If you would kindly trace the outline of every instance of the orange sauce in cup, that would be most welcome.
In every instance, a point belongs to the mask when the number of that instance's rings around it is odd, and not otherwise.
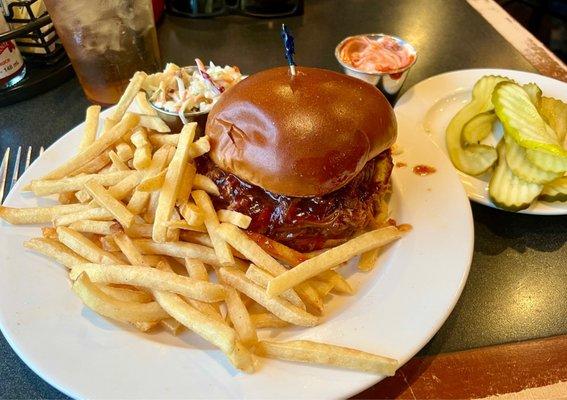
[[[407,48],[391,37],[383,36],[375,39],[364,36],[357,36],[349,39],[342,45],[339,55],[344,63],[359,71],[372,74],[377,73],[394,73],[408,66],[414,61],[415,57]]]

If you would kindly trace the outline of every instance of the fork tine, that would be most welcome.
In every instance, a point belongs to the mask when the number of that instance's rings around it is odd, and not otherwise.
[[[24,171],[28,168],[31,162],[32,146],[28,146],[26,158],[25,162]]]
[[[7,172],[10,153],[10,147],[8,147],[5,152],[3,157],[2,162],[0,165],[0,204],[1,204],[4,196],[4,192],[6,184]]]
[[[42,155],[44,152],[45,151],[43,146],[40,147],[39,155]]]
[[[22,150],[21,146],[19,146],[16,155],[16,159],[15,159],[10,189],[14,186],[18,179],[19,175],[19,168],[21,157],[21,150]]]

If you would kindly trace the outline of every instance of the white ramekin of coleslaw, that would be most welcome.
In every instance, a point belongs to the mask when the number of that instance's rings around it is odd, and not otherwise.
[[[168,63],[163,72],[148,75],[143,88],[147,95],[149,102],[159,115],[173,131],[179,131],[184,124],[194,121],[204,125],[206,116],[223,92],[246,77],[240,73],[239,67],[233,66],[218,66],[210,62],[207,67],[197,58],[196,65],[181,67],[172,63]]]

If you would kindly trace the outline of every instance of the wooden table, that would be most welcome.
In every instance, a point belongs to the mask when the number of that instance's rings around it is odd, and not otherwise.
[[[360,394],[359,398],[470,398],[517,391],[529,387],[553,384],[566,379],[566,339],[560,335],[567,334],[567,217],[546,217],[512,214],[472,204],[475,223],[475,250],[469,279],[461,298],[450,317],[428,345],[395,376]],[[164,60],[183,65],[192,64],[195,58],[239,65],[243,71],[250,73],[284,63],[278,30],[282,20],[289,25],[296,37],[297,60],[300,64],[340,70],[332,52],[336,44],[347,35],[368,32],[385,32],[399,35],[414,44],[419,53],[419,59],[406,81],[405,89],[428,77],[451,70],[488,67],[535,71],[534,67],[476,11],[465,0],[356,0],[306,0],[305,15],[281,20],[269,20],[238,17],[225,17],[208,20],[191,20],[166,16],[159,26],[159,39]],[[7,146],[47,146],[82,120],[87,102],[77,81],[71,80],[58,88],[32,99],[0,109],[0,153]],[[52,388],[26,367],[0,336],[0,398],[66,398],[63,394]],[[554,339],[538,340],[556,335]]]

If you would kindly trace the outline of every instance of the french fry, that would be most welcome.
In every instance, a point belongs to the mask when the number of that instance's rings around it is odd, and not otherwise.
[[[325,298],[331,291],[333,288],[333,284],[328,282],[315,280],[312,280],[310,283],[312,287],[316,290],[318,294],[321,298]]]
[[[45,196],[58,193],[81,190],[88,181],[92,180],[104,186],[110,186],[116,184],[128,176],[137,173],[134,171],[117,171],[104,174],[89,174],[54,180],[35,180],[31,182],[31,191],[37,196]]]
[[[150,165],[145,172],[145,177],[153,176],[158,174],[167,166],[168,162],[169,154],[174,151],[174,147],[170,146],[165,146],[160,148],[155,152]],[[136,190],[128,203],[128,210],[137,215],[142,213],[147,206],[148,202],[150,199],[150,193]],[[155,194],[159,196],[159,193]]]
[[[100,235],[108,235],[112,234],[121,229],[120,225],[116,222],[112,221],[105,221],[85,220],[81,220],[69,224],[69,228],[79,232],[88,233],[92,233]]]
[[[257,333],[245,306],[236,290],[232,288],[226,288],[226,296],[225,303],[227,307],[228,316],[232,322],[233,326],[237,333],[239,338],[243,345],[247,346],[251,346],[258,341]]]
[[[208,247],[196,244],[183,242],[177,242],[159,243],[146,239],[135,239],[134,242],[143,254],[156,254],[182,258],[192,258],[197,259],[211,266],[222,266],[215,253],[214,250]]]
[[[205,266],[201,261],[194,259],[188,258],[184,259],[185,266],[190,277],[197,280],[208,281],[209,278],[207,270]]]
[[[250,316],[252,322],[257,329],[268,328],[283,328],[291,326],[289,323],[280,319],[271,313],[267,312],[252,314]]]
[[[60,216],[87,210],[91,208],[91,206],[83,204],[70,204],[66,205],[59,205],[48,207],[16,208],[6,207],[0,205],[0,218],[14,225],[48,223]]]
[[[53,222],[54,226],[67,226],[75,222],[83,220],[107,221],[111,221],[115,218],[110,212],[105,209],[101,207],[95,208],[89,208],[83,211],[73,213],[60,216],[54,219]]]
[[[113,235],[113,239],[116,244],[132,265],[148,266],[144,258],[130,238],[123,232],[118,232]]]
[[[210,145],[209,140],[207,136],[203,136],[197,140],[190,145],[189,152],[191,158],[193,159],[198,157],[210,151]],[[179,134],[150,134],[148,138],[153,145],[157,147],[162,146],[167,144],[170,145],[177,146]]]
[[[115,145],[116,153],[121,160],[125,163],[132,159],[133,157],[134,151],[131,146],[128,143],[124,142],[120,142]]]
[[[120,122],[120,120],[116,120],[111,118],[105,118],[103,121],[103,129],[102,134],[106,133]]]
[[[157,207],[159,200],[159,191],[151,192],[146,209],[144,213],[144,221],[151,225],[151,231],[153,231],[153,224],[155,220],[155,215]],[[146,237],[152,237],[153,232],[151,232],[149,236],[143,236]]]
[[[251,222],[251,217],[247,215],[234,211],[225,209],[217,210],[217,215],[220,222],[224,222],[232,224],[238,227],[243,229],[247,229]]]
[[[171,132],[171,130],[163,120],[157,116],[150,115],[139,114],[140,119],[139,124],[144,127],[158,132],[163,133]]]
[[[321,254],[303,262],[295,267],[276,277],[267,285],[267,293],[271,296],[275,296],[280,294],[284,291],[295,286],[300,283],[340,264],[359,254],[363,253],[374,248],[380,247],[400,238],[402,234],[396,227],[387,227],[365,233],[343,244],[328,250]]]
[[[161,321],[143,322],[140,321],[131,323],[137,329],[142,332],[147,332],[155,328],[159,325]]]
[[[75,191],[75,196],[80,203],[84,204],[89,203],[92,199],[92,198],[89,193],[85,190],[83,189],[76,192]]]
[[[168,227],[166,235],[166,241],[169,242],[178,242],[179,240],[179,229],[175,227],[172,227],[168,225]],[[171,222],[181,222],[179,214],[175,208],[174,208],[172,213]]]
[[[156,110],[151,106],[147,98],[146,92],[142,91],[139,91],[136,95],[135,100],[136,98],[136,103],[140,109],[142,113],[147,115],[156,116],[158,115]]]
[[[224,323],[224,321],[217,307],[215,309],[215,305],[185,297],[184,300],[186,301],[198,311],[202,313],[220,321]],[[172,272],[171,266],[163,258],[157,262],[156,267],[164,271]],[[195,278],[189,275],[190,278],[202,281],[208,281],[208,279],[201,279]]]
[[[120,260],[110,252],[105,251],[97,246],[90,240],[82,234],[67,227],[61,226],[56,229],[58,240],[80,256],[93,263],[110,264],[119,264]]]
[[[247,230],[246,234],[264,250],[270,255],[278,260],[282,261],[288,265],[295,266],[309,258],[306,254],[299,252],[261,234]]]
[[[122,159],[114,150],[110,150],[108,153],[108,157],[110,158],[114,170],[119,171],[129,171],[130,169],[128,166]]]
[[[183,174],[189,158],[188,149],[189,145],[193,140],[196,130],[196,123],[191,123],[184,126],[180,134],[179,142],[172,160],[168,167],[164,184],[161,190],[154,220],[153,240],[157,242],[166,242],[167,227],[166,223],[170,218],[177,198],[177,194]]]
[[[192,158],[196,158],[210,151],[210,144],[209,140],[207,136],[203,136],[197,140],[193,143],[191,145],[189,151],[191,159]]]
[[[181,205],[188,203],[192,187],[193,180],[196,173],[196,166],[192,162],[188,162],[185,168],[179,187],[177,195],[176,204]]]
[[[118,222],[123,226],[127,228],[131,226],[134,223],[135,217],[121,202],[117,200],[101,185],[97,182],[92,180],[87,182],[84,186],[89,193],[96,201],[100,205],[112,213]]]
[[[314,279],[326,282],[332,284],[332,291],[337,293],[351,295],[355,292],[350,285],[342,275],[337,272],[333,270],[328,270],[316,276]]]
[[[152,145],[156,147],[160,147],[166,145],[168,145],[177,146],[177,145],[179,138],[179,134],[169,134],[153,133],[148,136],[148,138]]]
[[[243,272],[235,268],[226,267],[218,269],[218,272],[221,280],[251,298],[281,319],[295,325],[304,326],[316,326],[319,322],[317,317],[308,313],[304,310],[279,297],[269,297],[261,286],[257,285],[247,278]]]
[[[108,131],[102,134],[97,140],[78,154],[68,160],[62,165],[46,175],[41,179],[59,179],[64,177],[71,173],[90,161],[95,158],[121,139],[125,135],[138,123],[139,119],[137,115],[131,113],[127,113],[121,121]]]
[[[380,249],[376,248],[378,249],[373,249],[368,251],[361,254],[359,262],[357,267],[361,271],[368,272],[376,267],[378,258],[380,254]]]
[[[201,190],[191,192],[196,204],[203,213],[204,217],[204,222],[212,242],[214,248],[221,265],[226,266],[234,265],[234,257],[226,241],[219,236],[217,232],[220,226],[218,219],[211,200],[207,193]]]
[[[71,176],[75,176],[83,174],[91,174],[99,172],[105,172],[104,169],[110,162],[110,159],[107,153],[102,153],[97,156],[88,162],[84,164],[68,175]]]
[[[152,158],[152,148],[150,143],[147,137],[146,130],[142,128],[137,128],[131,136],[130,139],[132,143],[135,147],[133,158],[133,165],[136,170],[141,170],[146,168],[150,165]]]
[[[79,151],[83,150],[94,142],[96,138],[98,129],[99,117],[101,109],[100,105],[93,105],[88,107],[86,111],[85,122],[83,133],[79,147]]]
[[[242,231],[237,227],[230,224],[224,223],[216,227],[215,231],[219,236],[237,250],[254,264],[268,272],[273,276],[275,276],[284,273],[288,270],[268,254]]]
[[[110,235],[106,235],[108,236],[101,236],[99,239],[101,246],[102,249],[108,252],[120,252],[120,248],[118,247],[114,241],[113,237]]]
[[[73,290],[81,299],[86,306],[101,315],[123,322],[134,322],[147,321],[145,322],[159,321],[169,316],[156,302],[141,303],[121,301],[114,298],[105,293],[89,280],[87,274],[82,274],[73,282]]]
[[[114,239],[119,248],[126,256],[129,262],[134,265],[141,265],[145,266],[149,265],[129,237],[122,232],[115,234]],[[185,299],[198,310],[204,313],[222,321],[221,315],[216,311],[214,307],[210,304],[189,298]],[[162,261],[162,269],[168,272],[172,272],[171,267],[163,265],[166,261]]]
[[[189,225],[194,226],[198,226],[204,224],[204,216],[202,212],[197,205],[192,202],[188,201],[179,207],[180,214],[187,223]]]
[[[198,244],[212,248],[213,246],[209,236],[205,233],[193,231],[189,231],[185,230],[180,233],[180,240],[187,242]]]
[[[120,121],[124,116],[129,107],[134,99],[136,95],[140,90],[143,84],[145,79],[147,78],[147,74],[141,71],[137,71],[130,80],[130,81],[124,92],[118,102],[110,118],[111,120]]]
[[[57,231],[56,233],[56,228],[48,227],[41,227],[42,235],[44,238],[58,240]]]
[[[74,192],[63,192],[58,195],[58,200],[60,204],[70,204],[77,203],[78,201],[76,197]]]
[[[75,279],[83,272],[87,273],[91,281],[102,283],[124,284],[147,288],[151,290],[159,290],[168,291],[182,295],[186,297],[205,302],[215,302],[224,300],[225,296],[225,291],[222,285],[203,281],[196,280],[170,272],[167,272],[148,267],[143,266],[95,264],[78,264],[73,267],[70,274],[71,279]]]
[[[160,172],[156,175],[143,179],[138,186],[137,190],[144,192],[150,192],[160,190],[163,185],[166,176],[167,170],[165,169]]]
[[[266,288],[268,282],[274,277],[264,270],[259,268],[253,264],[250,265],[246,272],[246,277],[256,284],[262,287],[262,288]],[[298,307],[304,310],[307,308],[299,296],[293,290],[288,290],[282,293],[281,297],[286,300]]]
[[[139,223],[135,223],[129,228],[125,228],[125,232],[127,233],[129,237],[134,238],[151,238],[151,237],[153,226],[152,224]]]
[[[53,239],[43,238],[33,238],[23,243],[25,247],[54,260],[68,268],[69,268],[78,263],[83,263],[89,261],[74,252],[66,246],[58,241]]]
[[[280,342],[260,341],[255,348],[255,353],[263,357],[291,361],[312,363],[332,366],[389,376],[393,376],[399,365],[397,360],[345,347],[328,344],[300,340],[296,341]]]
[[[193,181],[193,185],[196,190],[201,190],[207,192],[207,193],[215,196],[219,196],[220,194],[219,190],[215,183],[211,179],[204,175],[199,174],[195,174],[194,180]]]
[[[189,329],[222,350],[227,356],[234,366],[247,372],[253,372],[253,360],[251,354],[241,345],[236,341],[236,332],[225,324],[200,312],[185,302],[178,296],[174,294],[161,291],[154,291],[154,295],[159,304],[174,318]]]
[[[185,327],[178,321],[173,318],[167,318],[165,319],[160,321],[160,324],[168,331],[173,335],[175,336],[182,332]]]
[[[122,301],[142,303],[148,303],[153,301],[153,297],[149,293],[141,291],[140,290],[121,287],[114,287],[102,284],[95,284],[99,289],[106,294],[118,300]]]
[[[135,174],[128,175],[128,176],[116,184],[108,187],[108,193],[117,200],[121,201],[125,199],[130,195],[140,182],[141,178],[141,174]]]
[[[186,230],[198,232],[207,232],[205,225],[194,226],[190,225],[185,221],[175,220],[171,220],[166,224],[168,228]]]

